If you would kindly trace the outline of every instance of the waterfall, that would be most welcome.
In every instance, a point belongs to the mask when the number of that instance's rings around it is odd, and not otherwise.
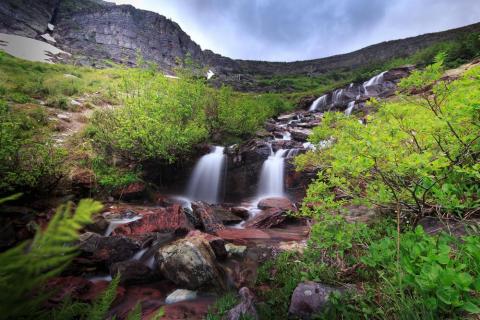
[[[272,151],[271,154],[268,158],[264,163],[262,168],[260,177],[258,193],[259,197],[274,196],[283,196],[284,192],[284,183],[283,179],[284,175],[284,156],[287,150],[280,149],[274,153]]]
[[[343,95],[344,91],[344,89],[340,89],[336,90],[333,94],[333,102],[332,102],[334,105],[339,103],[339,102]]]
[[[195,167],[191,178],[188,184],[187,193],[189,199],[205,201],[209,203],[218,203],[221,184],[224,171],[224,161],[225,163],[224,147],[216,146],[212,152],[201,157]]]
[[[346,110],[345,109],[345,114],[346,116],[350,116],[355,106],[355,101],[352,101],[348,103],[348,106]]]
[[[309,111],[315,111],[319,108],[317,107],[325,107],[327,102],[327,95],[323,95],[315,100],[311,105],[309,109]]]
[[[363,86],[365,93],[365,95],[369,96],[371,94],[368,92],[368,88],[374,86],[375,86],[383,82],[384,74],[387,72],[385,71],[373,77],[369,80],[365,82],[364,82]]]

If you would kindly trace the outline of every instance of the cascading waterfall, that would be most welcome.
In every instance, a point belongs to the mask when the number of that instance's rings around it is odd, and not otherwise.
[[[363,86],[366,97],[371,95],[368,90],[369,87],[375,86],[383,82],[384,74],[387,72],[385,71],[375,76],[369,80],[365,82],[364,82]]]
[[[192,176],[190,179],[187,190],[187,194],[190,199],[197,200],[201,200],[213,204],[218,203],[219,199],[220,188],[222,184],[222,179],[224,175],[224,164],[225,162],[224,147],[216,146],[212,152],[200,158],[194,169]]]
[[[355,101],[352,101],[348,103],[348,106],[346,110],[345,109],[345,114],[346,116],[350,116],[355,106]]]
[[[343,95],[344,91],[344,89],[340,89],[336,90],[333,94],[333,103],[334,105],[338,104]]]
[[[315,100],[311,105],[309,109],[309,111],[315,111],[319,108],[317,107],[325,107],[327,102],[327,95],[323,95]]]
[[[274,196],[284,196],[284,157],[287,150],[280,149],[274,153],[272,151],[268,159],[264,163],[261,172],[259,184],[258,195],[259,197]]]

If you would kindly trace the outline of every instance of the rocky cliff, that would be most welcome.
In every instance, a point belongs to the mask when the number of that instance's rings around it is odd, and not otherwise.
[[[129,64],[135,64],[138,51],[147,60],[154,61],[164,70],[170,72],[189,57],[200,66],[210,68],[224,80],[251,79],[252,75],[269,75],[319,74],[337,69],[353,69],[399,57],[407,56],[421,49],[438,42],[452,40],[464,34],[480,31],[480,23],[452,30],[399,40],[384,42],[350,53],[314,60],[291,62],[275,62],[236,60],[221,56],[208,50],[203,50],[174,22],[156,13],[137,9],[128,5],[117,5],[99,0],[39,0],[32,4],[22,0],[7,0],[0,2],[0,32],[37,37],[49,31],[61,48],[75,54],[77,62],[98,65],[107,60]],[[48,30],[47,23],[55,25],[54,31]]]

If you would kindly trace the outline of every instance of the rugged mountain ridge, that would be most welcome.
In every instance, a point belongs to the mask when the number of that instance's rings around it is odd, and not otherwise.
[[[183,31],[178,24],[157,13],[138,9],[128,5],[117,5],[99,0],[39,0],[32,4],[22,0],[5,0],[0,5],[0,32],[36,37],[48,32],[55,38],[57,46],[69,52],[74,53],[77,58],[77,63],[99,65],[106,60],[133,65],[139,51],[146,60],[155,61],[163,70],[170,72],[177,66],[183,64],[188,57],[200,66],[210,68],[222,76],[225,81],[233,79],[255,75],[316,75],[337,69],[353,69],[389,60],[393,58],[408,56],[421,49],[442,41],[453,40],[463,35],[480,31],[480,23],[451,30],[377,44],[349,53],[319,59],[291,62],[273,62],[242,60],[235,60],[216,54],[209,50],[204,50]],[[56,26],[53,31],[47,29],[48,22]]]

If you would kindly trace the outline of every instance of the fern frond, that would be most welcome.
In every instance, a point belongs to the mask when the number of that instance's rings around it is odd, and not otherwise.
[[[108,287],[105,291],[97,300],[93,305],[86,319],[93,320],[104,320],[109,310],[111,305],[116,297],[117,292],[117,288],[120,281],[120,273],[118,273],[112,280]]]

